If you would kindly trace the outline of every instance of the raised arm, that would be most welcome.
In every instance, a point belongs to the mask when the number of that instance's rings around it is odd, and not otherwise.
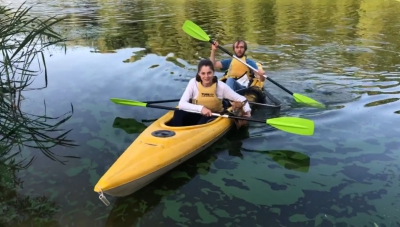
[[[222,61],[216,61],[215,58],[215,53],[218,48],[218,43],[216,40],[211,46],[210,60],[213,62],[215,68],[218,69],[222,69],[223,67],[222,63],[220,62]]]

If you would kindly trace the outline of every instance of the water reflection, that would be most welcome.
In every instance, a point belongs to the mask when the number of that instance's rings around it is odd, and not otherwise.
[[[144,128],[148,127],[142,123],[138,122],[136,119],[132,118],[125,118],[117,117],[114,119],[113,126],[115,128],[123,129],[128,134],[140,133],[146,129]]]
[[[33,12],[38,14],[44,11],[48,15],[61,11],[69,16],[59,28],[63,35],[69,37],[70,45],[92,46],[97,53],[112,53],[121,48],[138,47],[147,49],[140,55],[133,56],[123,62],[138,62],[144,55],[152,53],[163,56],[173,54],[175,59],[184,59],[190,64],[196,64],[199,56],[205,57],[209,56],[209,44],[192,39],[182,31],[181,26],[185,19],[191,19],[202,27],[209,34],[227,47],[237,38],[245,38],[249,44],[248,55],[263,63],[268,73],[284,86],[299,93],[309,92],[311,97],[326,103],[335,102],[351,102],[357,99],[361,93],[379,88],[385,89],[398,87],[398,78],[389,77],[385,71],[396,73],[396,59],[400,50],[396,43],[396,33],[390,32],[390,24],[398,22],[396,11],[400,9],[399,3],[395,1],[381,2],[368,2],[356,0],[348,1],[338,5],[327,0],[319,1],[314,0],[307,3],[294,1],[284,2],[270,0],[261,2],[253,0],[248,4],[244,4],[240,12],[230,4],[226,5],[207,1],[200,6],[212,14],[207,16],[194,7],[200,1],[188,0],[183,4],[169,0],[153,2],[141,1],[130,1],[106,2],[92,0],[82,3],[69,2],[55,3],[48,1],[33,1],[28,4],[35,5]],[[267,82],[267,87],[275,94],[282,94],[280,98],[286,101],[284,92]],[[375,79],[384,80],[397,82],[391,85],[379,85]],[[379,16],[380,11],[375,9],[384,10],[385,20]],[[329,18],[322,16],[325,11],[333,14]],[[174,60],[181,69],[186,66]],[[362,76],[371,73],[378,76]],[[364,87],[371,82],[373,87]],[[307,18],[302,14],[307,11]],[[218,52],[218,59],[223,53]],[[290,106],[294,103],[284,102]],[[161,14],[157,9],[163,9]],[[17,0],[11,4],[18,4]],[[215,7],[207,8],[211,4]]]
[[[214,171],[211,166],[218,158],[218,153],[222,152],[232,146],[232,139],[235,138],[235,134],[230,131],[227,136],[219,140],[218,142],[199,154],[185,162],[136,192],[128,196],[122,197],[117,199],[107,219],[106,226],[122,226],[143,224],[142,219],[145,215],[151,211],[160,212],[159,208],[164,202],[162,201],[171,196],[175,197],[182,190],[193,185],[197,185],[199,180],[197,175],[207,175],[209,171]]]
[[[310,157],[307,155],[300,152],[291,151],[287,150],[281,150],[261,151],[257,151],[244,148],[243,147],[243,151],[250,152],[255,152],[262,153],[267,155],[275,162],[286,169],[301,172],[305,172],[306,174],[309,170],[310,164]]]
[[[20,171],[28,169],[33,164],[39,150],[51,160],[64,164],[71,158],[79,158],[77,156],[56,154],[52,151],[61,147],[76,147],[75,141],[66,138],[72,129],[68,130],[64,130],[60,128],[73,116],[73,107],[71,104],[71,111],[61,116],[55,117],[51,117],[46,114],[46,103],[44,102],[43,108],[45,113],[42,115],[25,112],[21,106],[23,102],[24,98],[21,94],[28,86],[10,88],[5,82],[0,88],[5,96],[2,96],[0,102],[0,167],[0,202],[2,205],[2,210],[0,220],[0,224],[10,226],[34,224],[45,226],[57,226],[58,222],[54,215],[60,211],[60,206],[57,202],[53,201],[52,195],[28,195],[20,192],[27,180],[19,177]]]
[[[388,225],[399,221],[396,212],[398,179],[394,177],[400,156],[396,153],[399,118],[400,111],[398,105],[400,76],[398,36],[400,1],[371,1],[351,0],[338,2],[326,0],[295,1],[253,0],[239,7],[235,2],[223,2],[190,0],[134,1],[64,1],[34,0],[29,3],[36,6],[32,9],[37,16],[67,14],[67,19],[56,29],[68,38],[71,49],[64,57],[54,56],[51,63],[55,82],[43,94],[53,101],[52,110],[63,109],[63,102],[74,102],[75,113],[72,133],[84,147],[84,161],[66,170],[56,170],[49,183],[39,181],[29,186],[34,189],[56,191],[53,196],[63,203],[57,220],[64,226],[73,223],[103,225],[109,217],[107,225],[128,223],[172,224],[182,220],[194,226],[197,222],[248,225],[322,226],[339,225]],[[109,96],[125,97],[140,100],[154,100],[166,98],[179,98],[200,57],[209,57],[210,44],[195,40],[180,30],[185,19],[193,20],[229,50],[235,38],[245,38],[249,44],[248,56],[261,62],[269,76],[293,92],[302,93],[329,105],[324,111],[297,106],[291,97],[271,83],[266,83],[265,88],[284,104],[282,114],[310,118],[316,122],[316,134],[311,138],[301,138],[274,130],[264,124],[250,124],[250,129],[231,141],[218,153],[209,152],[171,173],[139,193],[118,200],[111,214],[92,192],[92,185],[145,126],[140,123],[150,124],[142,118],[155,119],[165,113],[157,110],[110,107]],[[298,166],[305,172],[291,171],[291,151],[301,152],[311,157],[311,168],[306,157]],[[195,173],[200,169],[195,163],[206,166],[205,175]],[[263,117],[265,111],[259,110],[253,115]],[[16,5],[21,1],[4,1],[0,4],[10,3]],[[182,208],[174,213],[166,212],[177,207]],[[155,189],[168,195],[155,195]],[[218,50],[218,59],[226,56]],[[187,173],[190,180],[179,174]],[[177,174],[177,180],[169,182]]]
[[[382,100],[381,100],[369,103],[365,105],[365,107],[369,107],[374,106],[383,105],[389,103],[394,102],[399,100],[399,98],[390,98]]]
[[[42,107],[37,105],[35,110],[27,111],[26,104],[27,91],[35,90],[37,92],[47,87],[48,83],[47,70],[44,57],[41,53],[46,47],[59,43],[63,40],[55,34],[50,35],[48,24],[35,20],[29,20],[29,9],[22,7],[15,12],[11,9],[0,6],[1,20],[0,48],[1,52],[0,71],[0,202],[1,206],[0,219],[0,226],[34,225],[45,226],[58,226],[59,220],[55,217],[62,207],[54,199],[54,194],[48,194],[41,191],[27,193],[23,191],[30,179],[20,176],[32,169],[39,152],[45,155],[50,160],[63,164],[71,159],[80,157],[69,155],[62,155],[53,152],[61,147],[72,148],[77,146],[74,141],[66,138],[72,129],[66,130],[61,128],[73,116],[73,107],[71,103],[71,111],[55,118],[47,113],[47,106],[45,101]],[[44,86],[37,88],[31,86],[34,77],[41,73],[30,66],[33,60],[37,60],[44,73]],[[31,34],[19,40],[15,38],[25,32]]]
[[[50,117],[45,114],[41,115],[30,114],[23,111],[20,105],[14,105],[3,98],[0,104],[0,114],[1,118],[0,123],[1,132],[0,137],[0,173],[0,202],[2,205],[2,214],[0,220],[0,224],[9,226],[26,225],[34,223],[44,226],[54,226],[59,223],[53,216],[60,211],[60,205],[51,199],[49,195],[30,196],[22,194],[18,191],[24,187],[24,182],[28,179],[22,179],[19,175],[19,170],[26,170],[34,161],[35,154],[40,150],[51,160],[59,162],[63,164],[69,159],[79,157],[68,155],[60,155],[65,158],[60,161],[59,154],[53,154],[54,148],[65,147],[75,147],[76,145],[74,141],[67,139],[67,135],[71,130],[64,131],[60,127],[71,118],[73,111],[66,116],[56,117]]]
[[[157,222],[153,220],[148,220],[144,217],[153,217],[160,220],[159,216],[166,215],[180,220],[179,216],[184,220],[183,216],[178,214],[181,212],[185,213],[178,204],[180,204],[179,200],[183,199],[185,196],[183,192],[199,185],[202,180],[200,176],[207,176],[209,173],[216,174],[220,171],[225,171],[228,166],[225,153],[232,158],[238,157],[241,159],[252,158],[250,157],[244,157],[243,153],[249,153],[265,154],[269,156],[272,161],[285,168],[292,171],[303,172],[308,172],[310,163],[310,157],[302,153],[287,150],[271,151],[260,151],[241,148],[241,140],[248,138],[249,134],[248,130],[243,129],[238,131],[234,130],[229,131],[226,136],[221,139],[203,152],[182,164],[138,191],[128,196],[122,197],[117,199],[107,219],[106,226],[114,226],[153,225]],[[178,207],[174,209],[165,207],[173,200]],[[224,179],[229,184],[238,184],[234,180]],[[161,221],[165,224],[174,224],[168,220]],[[201,190],[208,190],[206,188]]]

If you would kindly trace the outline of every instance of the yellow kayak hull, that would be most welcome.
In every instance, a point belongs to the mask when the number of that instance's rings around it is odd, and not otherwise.
[[[100,179],[94,187],[95,192],[102,192],[113,196],[120,197],[131,194],[152,182],[159,177],[180,164],[191,158],[208,147],[227,133],[233,124],[233,119],[220,117],[206,124],[180,127],[172,127],[165,125],[173,117],[173,111],[169,111],[145,129],[114,163]]]

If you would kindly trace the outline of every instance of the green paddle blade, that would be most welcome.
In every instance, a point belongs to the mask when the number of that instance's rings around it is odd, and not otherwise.
[[[301,103],[303,103],[314,107],[325,108],[325,105],[322,104],[311,98],[301,94],[295,93],[294,92],[293,96],[296,102]]]
[[[313,135],[314,133],[314,123],[312,120],[300,118],[292,117],[280,117],[278,118],[266,119],[266,123],[278,129],[295,134],[304,135]]]
[[[191,21],[190,20],[186,20],[183,25],[182,28],[186,33],[194,38],[199,39],[197,40],[207,41],[207,43],[210,39],[208,35],[197,25]]]
[[[145,103],[137,101],[124,99],[116,98],[110,98],[111,101],[116,104],[132,106],[137,106],[146,107],[147,105],[147,103]]]

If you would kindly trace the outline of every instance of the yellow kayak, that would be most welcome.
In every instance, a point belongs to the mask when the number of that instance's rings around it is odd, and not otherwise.
[[[169,111],[144,130],[116,161],[100,179],[94,188],[94,191],[100,193],[102,192],[110,195],[120,197],[128,195],[140,189],[183,162],[194,156],[211,145],[225,134],[233,124],[233,120],[228,118],[219,117],[212,121],[205,124],[200,125],[177,127],[171,127],[165,124],[173,117],[173,111]]]
[[[173,111],[169,111],[164,115],[153,123],[143,131],[115,162],[101,178],[95,186],[94,191],[101,194],[104,193],[114,196],[120,197],[128,195],[140,189],[183,162],[197,154],[208,147],[223,136],[230,129],[234,122],[232,119],[220,117],[208,123],[200,125],[179,127],[172,127],[165,125],[173,117]],[[248,100],[253,102],[264,103],[267,108],[275,114],[279,113],[281,106],[281,102],[263,89],[263,82],[260,82],[257,87],[250,89],[245,95]]]

